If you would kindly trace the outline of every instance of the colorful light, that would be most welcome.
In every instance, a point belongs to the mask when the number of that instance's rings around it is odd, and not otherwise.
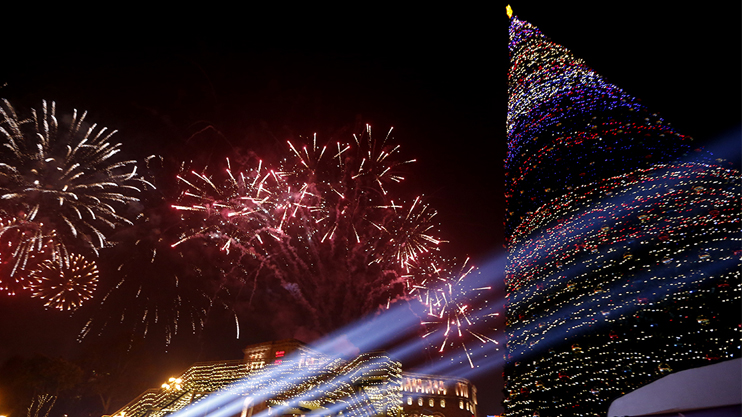
[[[690,161],[691,139],[674,131],[664,120],[594,72],[562,46],[549,41],[535,26],[512,16],[510,30],[511,69],[509,75],[508,153],[506,159],[506,229],[510,255],[506,269],[507,301],[506,416],[529,416],[545,412],[550,415],[585,416],[605,413],[612,399],[673,372],[740,356],[740,249],[739,172],[708,164],[703,157],[692,162],[677,162],[684,157]]]

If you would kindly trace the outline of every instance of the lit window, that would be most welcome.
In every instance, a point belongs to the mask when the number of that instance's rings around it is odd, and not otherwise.
[[[445,408],[445,399],[441,399],[440,402],[440,404],[441,408]]]
[[[429,400],[429,407],[434,407],[434,400],[435,399],[431,398]]]
[[[412,397],[408,397],[407,399],[407,403],[408,405],[412,405]]]
[[[422,398],[418,398],[418,406],[422,406],[423,404],[423,400]]]
[[[463,401],[459,401],[459,405],[460,409],[464,409],[464,406]]]

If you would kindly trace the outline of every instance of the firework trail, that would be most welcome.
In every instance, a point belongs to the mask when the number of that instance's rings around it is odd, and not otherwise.
[[[42,102],[41,111],[32,110],[29,118],[21,118],[8,101],[3,100],[0,110],[0,206],[7,218],[15,218],[19,221],[34,223],[38,233],[31,236],[45,236],[54,240],[54,244],[46,245],[48,258],[68,262],[72,252],[68,247],[97,255],[99,249],[105,246],[108,235],[116,226],[132,223],[117,211],[136,201],[142,184],[134,161],[121,161],[115,157],[122,145],[109,142],[115,131],[85,123],[86,113],[78,114],[76,109],[70,117],[56,118],[55,103]],[[23,244],[28,240],[20,240],[20,250],[12,250],[18,265],[30,256],[27,251],[44,246],[36,244]]]
[[[218,245],[223,252],[230,255],[243,273],[242,282],[255,286],[260,279],[279,284],[281,291],[307,312],[315,329],[326,332],[374,310],[405,294],[416,265],[424,258],[433,258],[441,240],[435,237],[434,211],[417,198],[393,198],[392,185],[403,180],[398,167],[411,162],[397,159],[399,147],[389,144],[389,134],[380,142],[375,141],[369,127],[350,142],[318,147],[316,137],[304,144],[287,143],[286,152],[275,165],[256,158],[238,169],[228,159],[225,169],[220,172],[194,170],[179,176],[182,186],[181,199],[173,207],[182,212],[185,222],[193,228],[176,243],[176,247],[194,239],[203,239]]]
[[[0,290],[8,295],[15,295],[28,289],[30,273],[45,259],[47,253],[55,251],[53,247],[55,243],[54,234],[48,235],[42,232],[38,224],[13,218],[0,223]]]
[[[139,163],[142,179],[148,184],[140,193],[141,209],[131,225],[110,236],[111,247],[105,250],[105,262],[100,265],[105,278],[99,291],[103,294],[98,310],[90,318],[77,337],[79,341],[91,335],[99,336],[109,330],[128,329],[132,343],[135,338],[160,338],[167,347],[178,333],[199,333],[202,329],[214,294],[215,280],[222,272],[213,261],[214,257],[204,257],[202,245],[188,244],[172,247],[181,231],[178,215],[167,202],[167,195],[171,187],[164,172],[171,169],[160,156],[149,156]]]

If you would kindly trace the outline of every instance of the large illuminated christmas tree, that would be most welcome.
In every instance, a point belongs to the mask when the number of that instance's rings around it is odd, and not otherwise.
[[[710,164],[692,144],[692,139],[679,133],[617,86],[610,84],[562,46],[550,41],[534,26],[511,15],[510,34],[509,109],[507,121],[508,151],[505,162],[509,261],[506,271],[507,297],[506,416],[605,416],[611,400],[670,373],[740,356],[740,240],[739,173]]]

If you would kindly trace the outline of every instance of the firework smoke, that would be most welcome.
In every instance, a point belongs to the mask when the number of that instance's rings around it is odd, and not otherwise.
[[[182,212],[184,220],[193,228],[175,246],[194,239],[206,239],[234,258],[232,264],[239,266],[240,282],[255,285],[262,280],[280,286],[309,316],[313,328],[326,332],[389,303],[395,298],[404,295],[414,279],[415,266],[425,258],[433,258],[441,240],[435,237],[434,212],[418,197],[407,200],[393,194],[392,185],[403,180],[398,170],[401,165],[412,162],[396,159],[400,147],[389,145],[389,134],[381,143],[374,140],[368,128],[350,142],[318,147],[316,137],[302,146],[288,141],[285,155],[275,165],[256,158],[238,169],[229,160],[221,173],[213,170],[192,171],[179,177],[183,186],[179,204],[172,206]]]

